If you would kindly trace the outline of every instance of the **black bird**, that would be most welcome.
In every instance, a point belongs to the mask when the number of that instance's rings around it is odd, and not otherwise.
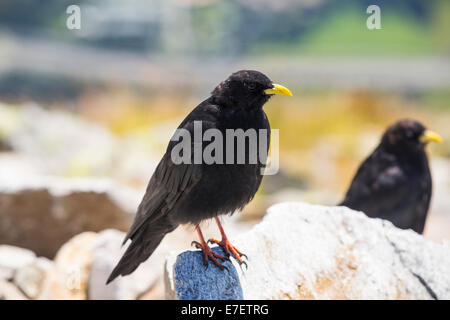
[[[107,284],[120,275],[124,276],[131,273],[153,253],[166,234],[176,229],[179,224],[194,224],[201,242],[194,242],[198,248],[202,249],[205,265],[210,258],[218,267],[223,268],[219,261],[225,258],[213,252],[205,241],[199,226],[200,222],[206,219],[215,218],[222,236],[222,241],[211,239],[208,241],[218,243],[228,255],[232,254],[241,263],[243,254],[230,244],[217,217],[224,214],[231,214],[235,211],[244,207],[254,196],[260,185],[262,178],[261,170],[265,165],[265,160],[261,159],[256,163],[250,163],[248,150],[249,146],[246,139],[245,164],[236,163],[237,152],[233,152],[233,164],[225,161],[210,164],[194,162],[194,151],[190,157],[194,164],[182,163],[173,160],[172,152],[178,139],[171,139],[166,151],[149,182],[146,192],[139,206],[133,223],[123,242],[131,238],[131,243],[108,279]],[[262,108],[273,94],[293,95],[287,88],[273,83],[268,77],[258,71],[244,70],[235,73],[216,87],[208,98],[198,105],[184,120],[177,129],[186,129],[191,135],[195,135],[195,124],[201,121],[203,133],[208,129],[217,129],[225,137],[223,145],[226,145],[226,129],[256,129],[266,129],[266,137],[270,139],[270,126],[266,115]],[[223,158],[225,159],[230,150],[223,146]],[[257,134],[257,142],[259,146],[260,138]],[[269,141],[265,153],[265,156],[268,150]],[[202,151],[206,148],[202,143]],[[196,148],[192,142],[192,149]],[[180,153],[181,158],[185,153]]]
[[[426,144],[431,141],[442,142],[441,136],[427,129],[419,122],[408,119],[404,119],[397,122],[389,127],[383,135],[380,143],[374,151],[360,166],[341,205],[363,212],[370,217],[389,220],[396,226],[403,229],[412,229],[419,233],[423,232],[432,192],[432,181],[425,149]]]

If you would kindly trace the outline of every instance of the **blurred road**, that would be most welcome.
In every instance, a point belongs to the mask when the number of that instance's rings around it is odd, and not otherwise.
[[[282,78],[285,83],[294,83],[305,88],[359,88],[382,89],[424,89],[450,87],[450,59],[445,57],[427,58],[376,58],[372,57],[362,58],[316,58],[312,57],[260,58],[251,58],[227,59],[222,57],[215,59],[196,60],[159,56],[147,56],[128,52],[99,49],[43,39],[18,37],[0,33],[0,75],[13,70],[48,73],[97,82],[138,84],[145,87],[176,87],[181,86],[188,89],[204,88],[208,91],[232,71],[245,68],[262,70],[274,79]]]

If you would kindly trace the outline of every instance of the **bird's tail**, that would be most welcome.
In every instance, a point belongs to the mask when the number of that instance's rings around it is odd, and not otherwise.
[[[163,218],[151,223],[146,227],[141,227],[134,236],[131,243],[122,257],[110,275],[106,283],[108,284],[120,275],[124,276],[131,273],[143,262],[148,259],[158,246],[166,234],[174,230],[175,227],[168,228],[167,220]]]

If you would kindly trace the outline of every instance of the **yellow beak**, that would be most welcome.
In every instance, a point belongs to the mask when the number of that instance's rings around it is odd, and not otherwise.
[[[283,86],[278,84],[273,84],[273,88],[268,89],[264,90],[265,94],[277,94],[293,96],[290,90]]]
[[[443,141],[442,137],[438,134],[437,133],[430,130],[425,130],[421,137],[420,136],[420,140],[422,143],[435,142],[442,143]]]

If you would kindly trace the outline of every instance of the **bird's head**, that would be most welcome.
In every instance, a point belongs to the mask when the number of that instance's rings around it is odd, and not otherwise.
[[[213,90],[212,95],[215,98],[228,105],[239,108],[261,108],[269,99],[272,95],[279,94],[292,96],[292,93],[286,87],[273,83],[267,76],[260,72],[251,70],[242,70],[234,73],[221,83]]]
[[[404,119],[395,123],[388,128],[382,138],[382,143],[393,150],[404,153],[415,152],[422,151],[429,142],[442,142],[442,138],[436,133],[427,129],[424,125],[417,121],[409,119]]]

